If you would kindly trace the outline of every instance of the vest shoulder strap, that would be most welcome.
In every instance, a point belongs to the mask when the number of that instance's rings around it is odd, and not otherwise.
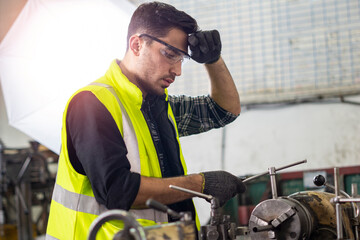
[[[139,173],[141,173],[140,160],[138,144],[135,131],[133,125],[127,112],[123,104],[120,100],[113,87],[110,85],[104,83],[94,82],[93,82],[88,85],[94,85],[106,88],[115,98],[119,105],[121,110],[122,115],[123,129],[123,137],[127,150],[128,150],[127,157],[131,164],[131,171]]]

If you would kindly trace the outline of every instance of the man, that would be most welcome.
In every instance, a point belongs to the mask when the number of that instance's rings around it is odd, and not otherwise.
[[[129,24],[127,52],[121,61],[115,60],[103,77],[76,92],[69,101],[64,113],[62,135],[62,145],[56,183],[52,200],[47,232],[47,239],[83,239],[88,233],[90,225],[99,214],[107,209],[122,209],[130,211],[143,226],[173,221],[168,215],[145,207],[146,200],[152,198],[165,204],[176,211],[189,211],[196,215],[192,200],[193,195],[170,189],[170,184],[218,197],[221,205],[237,194],[246,190],[240,179],[225,171],[216,171],[187,175],[185,163],[180,147],[179,136],[194,134],[220,127],[233,121],[240,113],[240,100],[233,80],[221,56],[221,43],[218,31],[198,31],[197,23],[193,18],[169,5],[157,2],[141,4],[135,11]],[[211,89],[210,96],[191,97],[185,96],[168,96],[167,89],[181,73],[183,60],[190,57],[187,50],[190,45],[192,59],[200,63],[204,63],[210,77]],[[99,232],[101,239],[109,238],[122,227],[107,222]]]

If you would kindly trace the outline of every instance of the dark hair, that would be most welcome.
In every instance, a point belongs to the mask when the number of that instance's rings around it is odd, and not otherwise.
[[[131,36],[137,32],[144,33],[157,37],[162,37],[166,36],[169,31],[173,28],[177,28],[184,31],[187,35],[195,32],[198,30],[198,26],[196,20],[183,11],[180,11],[171,5],[165,3],[159,2],[149,2],[142,4],[137,8],[133,14],[128,28],[127,43],[127,50],[129,47],[129,40]]]

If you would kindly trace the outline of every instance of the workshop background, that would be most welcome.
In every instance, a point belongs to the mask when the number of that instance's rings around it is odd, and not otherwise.
[[[242,113],[236,121],[225,128],[194,136],[181,138],[182,148],[187,164],[189,173],[211,170],[223,169],[239,176],[247,176],[264,172],[270,167],[278,167],[307,159],[307,163],[292,168],[286,171],[315,172],[336,167],[359,169],[360,157],[360,0],[276,0],[272,1],[248,0],[188,0],[163,0],[194,16],[202,30],[218,29],[223,43],[222,55],[236,83],[242,103]],[[108,21],[118,13],[116,9],[124,12],[123,18],[129,17],[136,6],[145,1],[109,0],[105,1],[61,0],[0,0],[0,139],[4,149],[26,149],[30,152],[34,151],[29,142],[33,141],[40,142],[53,175],[56,171],[56,157],[60,141],[60,119],[66,99],[77,88],[95,79],[105,72],[112,59],[117,58],[121,59],[125,51],[126,24],[106,28],[101,34],[108,37],[105,43],[89,38],[87,30],[96,36],[96,30],[103,31],[100,25],[83,29],[71,29],[74,25],[78,27],[94,20],[92,15],[97,7],[105,16],[108,12]],[[191,61],[183,65],[183,73],[169,89],[170,94],[185,94],[190,95],[207,94],[209,89],[206,71],[201,65]],[[56,33],[51,39],[51,44],[45,46],[46,32],[25,30],[31,28],[33,14],[40,13],[58,24],[55,30],[71,32],[65,43],[74,42],[72,48],[64,46],[64,38],[58,39]],[[44,92],[51,96],[58,96],[60,100],[56,104],[56,116],[49,110],[38,112],[36,123],[31,122],[25,123],[26,118],[36,110],[29,110],[33,99],[35,104],[46,103],[49,98],[43,98]],[[209,218],[209,204],[201,199],[195,199],[201,222],[205,223]],[[24,72],[29,71],[29,64],[40,63],[44,64],[27,79]],[[32,58],[28,55],[20,56],[25,45],[34,48],[25,53],[33,52],[38,57]],[[22,121],[14,117],[22,107],[27,111]],[[46,59],[39,60],[39,51],[43,45],[52,51],[44,51]],[[76,71],[91,71],[80,80]],[[73,16],[71,21],[67,20],[62,27],[59,18]],[[46,77],[41,84],[32,84],[32,80],[37,81],[41,77]],[[109,41],[113,34],[123,41]],[[97,69],[86,66],[91,60]],[[74,67],[79,61],[85,62],[84,66]],[[360,171],[351,173],[359,180]],[[54,131],[49,131],[48,125],[56,126]],[[101,57],[93,57],[93,53],[102,53]],[[72,85],[71,89],[64,89],[62,85]],[[59,14],[53,11],[58,8],[64,11]],[[40,122],[35,131],[31,128]],[[86,38],[80,41],[82,32]],[[87,11],[90,4],[95,8]],[[38,40],[43,44],[33,45]],[[62,45],[59,51],[53,50]],[[63,53],[64,59],[58,60]],[[34,40],[27,42],[32,36]],[[44,69],[51,72],[43,73]],[[54,155],[49,154],[48,148]],[[20,35],[27,31],[27,35]]]

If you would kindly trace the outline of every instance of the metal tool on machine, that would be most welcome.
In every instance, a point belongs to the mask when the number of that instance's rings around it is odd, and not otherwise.
[[[244,182],[247,182],[259,177],[269,174],[270,175],[272,195],[272,199],[266,200],[257,205],[254,209],[249,220],[250,235],[252,239],[303,239],[311,234],[312,228],[312,224],[310,214],[307,209],[302,207],[296,200],[280,198],[278,196],[276,181],[276,172],[281,170],[307,162],[307,160],[303,160],[277,169],[274,167],[270,167],[267,172],[245,179]]]
[[[209,225],[201,226],[199,235],[199,239],[206,240],[218,240],[235,239],[238,234],[239,236],[240,231],[237,231],[236,224],[231,222],[229,215],[223,215],[221,212],[220,205],[218,199],[210,195],[208,195],[180,187],[172,185],[168,186],[173,189],[193,194],[198,197],[203,198],[211,203],[210,223]]]
[[[274,168],[269,168],[269,174],[271,178],[272,194],[273,198],[260,203],[254,208],[249,221],[249,226],[251,239],[282,239],[286,240],[305,239],[358,239],[358,215],[351,204],[344,204],[340,207],[340,203],[336,206],[332,203],[341,202],[345,202],[343,198],[339,198],[339,186],[336,194],[317,191],[306,191],[300,192],[287,196],[278,197],[277,193]],[[314,180],[318,184],[320,177],[315,177]],[[266,173],[252,177],[253,178],[264,175]],[[347,198],[346,202],[350,201]]]
[[[351,220],[354,227],[354,231],[355,239],[358,240],[359,238],[359,209],[355,202],[360,202],[360,198],[353,198],[345,192],[340,189],[339,182],[339,169],[334,167],[334,178],[335,186],[332,185],[326,182],[324,177],[321,175],[314,177],[314,184],[318,186],[325,186],[330,188],[335,191],[335,196],[329,201],[336,204],[336,212],[337,234],[337,239],[343,239],[343,217],[341,203],[351,203],[352,211],[352,216]],[[354,193],[351,195],[355,196],[356,194]],[[342,194],[343,196],[339,195]]]
[[[136,240],[145,240],[146,236],[144,230],[131,214],[131,213],[128,212],[123,210],[109,210],[100,215],[91,225],[88,237],[88,240],[94,240],[96,239],[96,235],[103,224],[108,221],[113,220],[119,220],[123,221],[124,225],[124,229],[121,234],[117,233],[114,237],[113,239],[125,239],[126,237],[135,239]]]
[[[196,240],[196,229],[194,221],[192,221],[191,214],[187,213],[178,213],[172,210],[165,205],[152,199],[147,199],[146,205],[151,208],[167,213],[173,217],[179,219],[179,222],[144,227],[139,224],[131,213],[123,210],[109,210],[100,215],[92,224],[89,231],[88,240],[95,240],[100,227],[106,222],[112,220],[119,220],[123,221],[124,226],[122,230],[115,234],[112,240],[142,240],[151,239],[155,240],[166,239],[173,239]]]
[[[124,228],[114,236],[113,240],[126,239],[142,240],[149,239],[172,239],[176,240],[181,239],[193,240],[197,239],[196,234],[196,226],[189,213],[178,213],[172,210],[165,205],[150,198],[145,204],[149,207],[166,213],[179,220],[178,222],[147,227],[142,227],[129,212],[118,210],[110,210],[100,215],[91,225],[88,240],[95,240],[96,235],[102,225],[106,222],[112,220],[122,220],[124,223]],[[207,200],[211,203],[211,214],[210,225],[202,226],[199,235],[199,239],[208,240],[220,240],[235,239],[240,232],[236,230],[236,224],[230,222],[230,216],[221,214],[220,206],[218,199],[212,196],[196,192],[191,190],[176,186],[170,185],[169,187],[176,190],[190,193]]]

